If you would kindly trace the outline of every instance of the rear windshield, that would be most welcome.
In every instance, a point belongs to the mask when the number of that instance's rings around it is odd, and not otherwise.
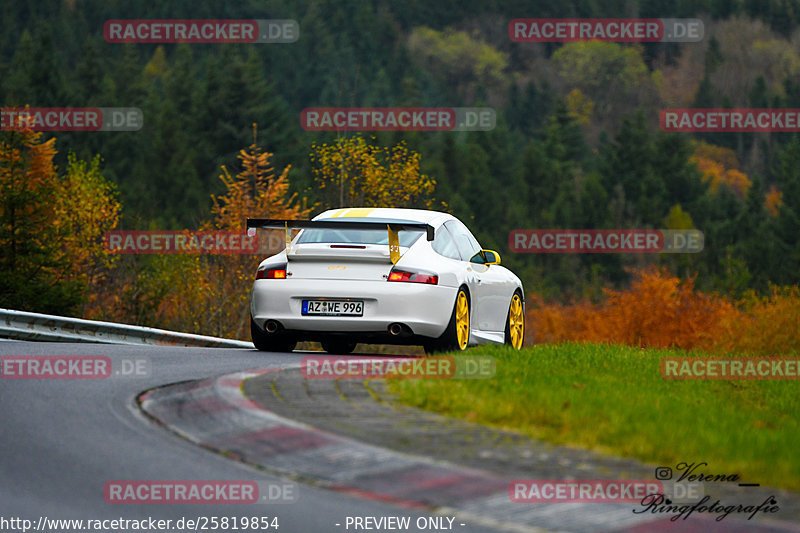
[[[306,243],[343,243],[388,245],[388,230],[356,229],[352,230],[328,229],[304,229],[296,242],[297,244]],[[409,247],[425,233],[423,230],[403,230],[398,233],[399,246]],[[419,223],[414,221],[405,220],[374,218],[356,219],[360,221],[396,223]],[[335,221],[350,222],[342,217],[334,219],[321,219],[327,221]],[[352,222],[357,225],[357,220]]]

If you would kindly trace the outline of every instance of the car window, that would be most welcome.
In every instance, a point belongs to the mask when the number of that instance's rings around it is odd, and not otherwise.
[[[481,248],[478,242],[465,226],[461,222],[454,220],[450,220],[445,223],[445,227],[450,231],[454,239],[462,260],[469,261],[479,253]],[[472,262],[483,262],[482,258]]]
[[[297,243],[343,243],[366,244],[381,244],[388,245],[388,232],[384,230],[349,230],[327,229],[306,229],[298,239]],[[419,232],[402,231],[398,233],[399,246],[409,247],[425,233]]]
[[[452,259],[461,260],[460,254],[453,238],[449,232],[444,226],[440,226],[436,232],[434,240],[432,244],[434,251],[441,255]]]
[[[365,229],[305,229],[299,237],[296,243],[341,243],[364,244],[379,244],[388,245],[388,231],[384,229],[379,230]],[[403,247],[409,247],[423,235],[425,231],[398,231],[398,244]],[[412,221],[377,219],[369,219],[370,222],[410,222]],[[343,222],[347,219],[338,219]],[[337,219],[324,219],[325,220],[333,220]]]

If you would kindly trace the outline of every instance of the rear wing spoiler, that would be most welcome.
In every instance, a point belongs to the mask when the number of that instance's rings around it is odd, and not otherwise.
[[[335,221],[290,220],[280,219],[257,219],[247,218],[246,225],[248,232],[252,229],[284,229],[286,242],[287,260],[290,247],[292,229],[341,229],[345,230],[360,229],[385,230],[388,232],[388,238],[391,260],[394,265],[400,258],[398,231],[424,231],[428,241],[433,241],[435,230],[430,224],[422,223],[399,223],[374,222],[365,220]]]

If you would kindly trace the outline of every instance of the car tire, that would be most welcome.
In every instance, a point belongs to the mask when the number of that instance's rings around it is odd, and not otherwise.
[[[289,352],[293,350],[297,344],[296,340],[285,334],[268,334],[261,329],[254,321],[251,316],[251,339],[254,345],[259,351],[274,352]]]
[[[323,348],[328,354],[343,355],[347,355],[353,352],[357,344],[356,342],[352,342],[344,339],[329,339],[321,342]]]
[[[462,351],[466,349],[469,343],[470,323],[470,303],[469,294],[465,287],[461,287],[458,292],[455,301],[453,310],[447,327],[444,333],[439,338],[423,345],[427,354],[450,351]]]
[[[519,292],[515,291],[510,303],[505,328],[505,344],[510,345],[517,349],[521,349],[524,343],[525,325],[524,303]]]

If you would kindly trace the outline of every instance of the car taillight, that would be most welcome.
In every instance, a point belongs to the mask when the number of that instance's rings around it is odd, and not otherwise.
[[[417,271],[396,269],[392,269],[388,277],[388,281],[421,283],[437,285],[438,283],[438,275],[425,271]]]
[[[271,268],[261,269],[257,271],[256,279],[285,279],[287,274],[285,266]]]

